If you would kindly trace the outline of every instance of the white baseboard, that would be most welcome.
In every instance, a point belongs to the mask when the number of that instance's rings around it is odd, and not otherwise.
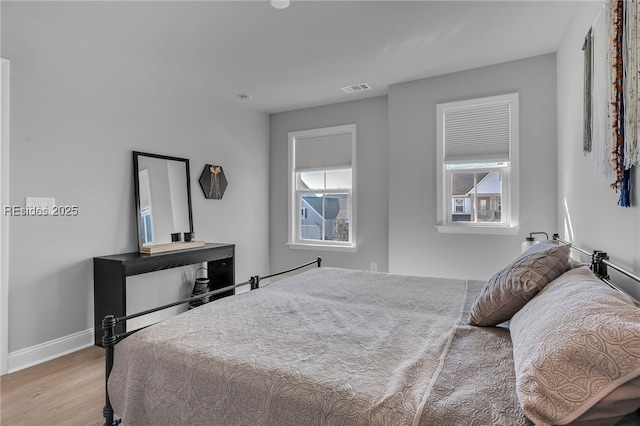
[[[12,373],[44,362],[76,351],[94,345],[94,329],[92,328],[34,346],[16,351],[8,354],[8,373]]]

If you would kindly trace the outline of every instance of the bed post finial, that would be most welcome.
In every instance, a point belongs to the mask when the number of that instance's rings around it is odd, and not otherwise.
[[[112,369],[114,360],[114,346],[116,343],[118,337],[115,333],[115,327],[118,321],[113,315],[106,315],[102,321],[102,327],[104,331],[102,342],[106,352],[105,355],[105,365],[106,369],[105,380],[105,405],[103,409],[103,416],[105,420],[104,426],[115,426],[120,424],[120,420],[114,420],[114,412],[110,403],[108,388],[108,379]]]
[[[607,265],[602,261],[610,259],[607,253],[599,250],[594,250],[592,257],[592,262],[591,266],[592,270],[598,277],[602,278],[609,279]]]
[[[258,275],[254,276],[251,276],[249,280],[250,285],[250,289],[253,290],[258,289],[260,284],[260,276]]]

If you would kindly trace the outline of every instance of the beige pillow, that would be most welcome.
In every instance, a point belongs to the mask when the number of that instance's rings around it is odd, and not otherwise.
[[[621,408],[629,414],[640,407],[640,400],[628,395],[628,390],[635,392],[636,378],[640,377],[640,309],[626,296],[612,289],[600,280],[586,267],[570,270],[550,284],[513,316],[510,323],[516,374],[516,392],[525,415],[537,425],[563,425],[578,419],[586,412],[585,421],[593,414],[599,416],[601,424],[606,424],[602,413],[587,413],[601,400],[608,405],[615,404],[611,399],[632,399]],[[619,409],[610,411],[611,417],[626,414]],[[626,392],[614,392],[619,388]]]
[[[570,245],[561,244],[551,241],[543,241],[531,247],[505,268],[494,275],[485,285],[476,299],[470,311],[469,324],[480,326],[493,326],[508,320],[546,285],[569,269],[568,261],[570,252]]]

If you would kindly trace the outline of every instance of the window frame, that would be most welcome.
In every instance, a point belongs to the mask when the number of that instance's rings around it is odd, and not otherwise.
[[[491,234],[516,235],[519,231],[519,93],[509,93],[509,94],[470,99],[436,104],[437,138],[437,217],[436,227],[440,233]],[[445,162],[445,141],[444,128],[445,114],[449,111],[475,107],[492,104],[508,104],[510,109],[510,119],[509,157],[508,161],[501,159],[485,159]],[[506,163],[506,167],[501,172],[502,180],[501,215],[505,220],[501,222],[455,222],[451,220],[452,210],[451,176],[452,170],[447,165],[459,165],[453,171],[471,173],[494,170],[498,167],[486,167],[487,163]]]
[[[292,249],[312,249],[355,252],[357,248],[356,201],[356,124],[335,126],[292,132],[288,132],[288,240],[287,245]],[[298,177],[303,172],[296,171],[295,162],[295,140],[299,138],[336,135],[335,134],[347,133],[351,135],[351,188],[326,188],[326,173],[325,178],[325,189],[304,189],[298,188]],[[301,239],[300,224],[301,213],[303,208],[301,204],[301,197],[303,193],[324,194],[349,194],[349,241],[319,240]],[[318,169],[315,171],[324,171],[337,170],[331,167],[324,169]]]
[[[487,173],[496,172],[500,173],[502,182],[501,184],[500,205],[505,204],[509,206],[509,195],[507,189],[509,186],[509,179],[510,163],[503,165],[499,165],[483,167],[457,167],[453,169],[445,167],[445,194],[451,194],[450,198],[452,201],[447,202],[445,207],[447,210],[444,216],[443,224],[448,225],[455,224],[455,226],[462,226],[459,224],[496,227],[505,227],[510,221],[510,209],[500,209],[501,213],[501,222],[478,221],[476,212],[481,211],[479,204],[477,206],[472,203],[470,214],[474,219],[474,221],[453,221],[451,216],[455,213],[453,207],[454,200],[463,199],[452,194],[451,183],[453,174],[460,173]],[[472,199],[482,201],[480,195],[476,192]],[[474,186],[475,189],[481,181],[477,181]]]

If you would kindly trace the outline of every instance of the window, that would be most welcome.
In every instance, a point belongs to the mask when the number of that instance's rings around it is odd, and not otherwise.
[[[289,211],[289,246],[293,248],[321,248],[354,251],[356,247],[355,204],[355,152],[356,126],[354,124],[289,133],[290,206]]]
[[[438,205],[438,231],[443,232],[468,233],[503,233],[514,234],[518,232],[518,135],[519,97],[517,93],[441,104],[437,105]]]
[[[454,213],[458,214],[466,212],[465,211],[465,198],[454,198]]]
[[[149,169],[143,169],[138,172],[140,205],[140,240],[142,245],[153,244],[154,242],[153,230],[152,209],[151,194],[149,176]]]

